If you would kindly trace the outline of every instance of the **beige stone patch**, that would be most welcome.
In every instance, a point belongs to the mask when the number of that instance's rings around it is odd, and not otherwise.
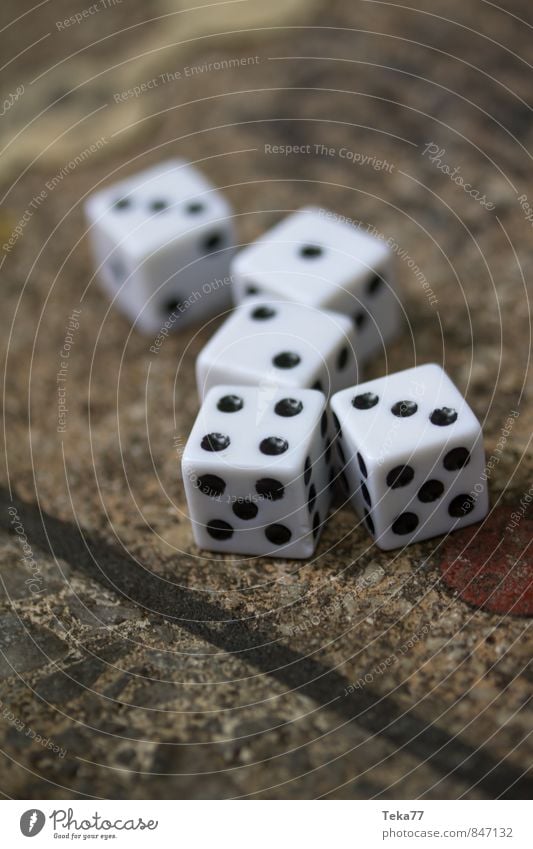
[[[154,110],[148,89],[118,101],[113,97],[168,73],[184,72],[190,57],[197,56],[202,42],[209,51],[212,64],[233,58],[232,50],[242,52],[243,45],[247,46],[246,57],[255,54],[263,38],[271,38],[272,28],[295,23],[319,5],[320,0],[271,0],[268,4],[257,0],[216,0],[208,4],[186,0],[155,0],[150,5],[150,26],[135,28],[121,54],[113,51],[114,40],[110,37],[108,57],[99,64],[89,58],[89,49],[73,51],[73,55],[38,73],[24,87],[24,92],[2,120],[7,140],[0,162],[0,177],[5,180],[16,175],[30,163],[36,162],[41,167],[73,170],[70,162],[108,154],[141,134],[153,131],[153,118],[143,122]],[[166,86],[172,99],[172,83],[160,82],[158,88]],[[201,67],[202,61],[196,58],[189,67]],[[103,139],[95,152],[86,149]],[[212,56],[210,52],[218,50],[221,56]],[[209,69],[195,73],[217,73]]]

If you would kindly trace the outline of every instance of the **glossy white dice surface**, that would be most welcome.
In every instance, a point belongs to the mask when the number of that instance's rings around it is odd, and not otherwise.
[[[231,208],[225,199],[197,169],[180,159],[172,159],[145,170],[96,193],[89,198],[85,208],[90,227],[89,234],[99,278],[108,295],[141,331],[154,334],[168,322],[168,329],[177,330],[193,321],[200,321],[225,309],[231,301],[229,264],[233,253],[234,237]]]
[[[395,336],[400,326],[400,307],[393,280],[391,254],[385,242],[343,221],[332,212],[314,207],[306,207],[290,215],[235,256],[232,262],[233,294],[238,304],[251,294],[287,299],[314,307],[342,312],[353,320],[357,333],[358,349],[364,359],[383,349],[389,340]]]
[[[195,541],[202,548],[229,553],[305,558],[313,554],[330,502],[330,478],[332,471],[326,459],[328,425],[325,396],[317,390],[297,389],[272,391],[240,385],[222,385],[213,388],[207,393],[184,450],[182,461],[183,479]]]
[[[336,444],[342,469],[341,478],[355,508],[380,548],[391,549],[449,532],[481,520],[488,511],[488,494],[484,478],[485,458],[480,424],[465,400],[439,365],[427,364],[364,383],[336,394],[330,401],[337,434]]]
[[[273,392],[278,387],[316,388],[328,395],[356,382],[358,376],[355,330],[349,318],[341,314],[280,300],[250,298],[236,309],[207,343],[197,359],[196,368],[198,390],[201,398],[213,386],[223,383],[258,385]]]

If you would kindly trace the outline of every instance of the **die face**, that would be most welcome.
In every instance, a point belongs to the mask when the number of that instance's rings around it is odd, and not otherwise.
[[[307,207],[289,216],[254,243],[236,255],[232,263],[232,274],[234,282],[234,296],[239,303],[252,291],[291,300],[319,308],[343,312],[351,317],[358,333],[360,348],[363,356],[367,357],[378,350],[397,333],[400,322],[400,305],[393,287],[391,254],[383,241],[339,220],[332,212],[312,207]]]
[[[391,467],[366,465],[366,478],[361,469],[356,451],[350,450],[348,438],[344,443],[344,452],[348,459],[344,470],[355,509],[380,548],[388,550],[443,534],[481,520],[488,511],[488,494],[480,476],[484,466],[484,452],[480,441],[468,447],[469,461],[464,469],[450,472],[443,464],[444,454],[430,459],[413,455],[405,462]]]
[[[201,239],[207,230],[213,229],[214,236],[218,224],[231,217],[231,209],[225,199],[200,172],[183,160],[172,159],[153,167],[149,168],[96,193],[87,201],[86,209],[91,222],[105,224],[105,231],[115,244],[120,244],[125,252],[138,259],[177,239],[192,239],[196,233]],[[203,242],[198,249],[201,254],[207,253]]]
[[[346,423],[349,431],[356,439],[368,461],[381,463],[426,451],[430,453],[437,450],[444,444],[468,437],[472,442],[481,429],[479,423],[466,401],[440,366],[432,363],[416,367],[365,382],[336,394],[332,400],[332,408],[340,421]]]
[[[302,389],[289,392],[284,389],[264,391],[260,388],[225,384],[215,387],[208,392],[191,431],[183,459],[194,465],[209,464],[254,474],[265,471],[290,480],[299,479],[304,460],[309,451],[310,443],[323,411],[325,402],[323,394],[314,390]],[[204,438],[211,433],[220,434],[223,438],[214,441],[213,446]],[[261,448],[262,441],[271,439],[282,440],[285,445],[269,444]],[[280,404],[286,400],[294,400],[295,404]]]
[[[122,309],[142,330],[156,332],[173,312],[173,330],[203,315],[209,315],[227,306],[230,300],[229,262],[233,253],[234,237],[230,208],[224,199],[198,171],[181,160],[171,160],[94,194],[86,203],[86,213],[91,225],[90,238],[104,287]]]
[[[318,388],[328,394],[351,384],[358,372],[355,334],[351,322],[346,316],[285,301],[257,298],[250,298],[237,308],[210,340],[199,355],[196,366],[198,390],[201,397],[212,387],[229,380],[237,384],[261,386],[265,394],[275,392],[278,387]]]
[[[282,390],[263,399],[261,389],[232,385],[218,386],[208,393],[185,448],[182,464],[183,478],[195,540],[201,548],[230,553],[274,555],[294,558],[307,557],[312,554],[329,505],[328,474],[321,447],[325,401],[322,393],[301,389],[289,395]]]
[[[484,469],[484,452],[480,425],[461,395],[439,366],[426,365],[363,384],[338,394],[331,400],[340,430],[340,457],[354,506],[381,548],[390,549],[435,536],[482,519],[488,510],[488,495],[482,477]]]

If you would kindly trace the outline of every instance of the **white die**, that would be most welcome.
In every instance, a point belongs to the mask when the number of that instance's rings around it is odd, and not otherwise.
[[[208,342],[197,359],[196,368],[197,383],[200,399],[213,386],[223,383],[258,385],[273,392],[279,387],[297,387],[318,389],[329,395],[356,382],[358,378],[355,331],[349,318],[341,314],[280,300],[250,298],[237,308]]]
[[[231,208],[225,199],[197,169],[180,159],[173,159],[143,171],[92,195],[86,203],[85,210],[90,226],[89,234],[99,276],[105,290],[128,317],[145,333],[155,333],[163,327],[174,330],[222,311],[231,301],[229,263],[233,253],[234,237]]]
[[[325,396],[319,391],[304,389],[279,390],[265,394],[261,388],[235,385],[221,385],[210,390],[204,401],[184,450],[182,465],[183,478],[195,542],[202,548],[229,553],[305,558],[312,555],[329,508],[332,470],[326,459],[328,426]]]
[[[356,327],[359,353],[365,359],[381,350],[398,331],[400,324],[400,305],[393,285],[391,253],[384,241],[340,220],[333,212],[313,207],[306,207],[289,216],[235,256],[231,264],[234,299],[239,303],[251,294],[287,299],[317,308],[334,310],[350,316]]]
[[[364,383],[336,394],[331,400],[338,452],[342,467],[341,478],[355,508],[380,548],[387,550],[449,532],[481,520],[488,512],[488,493],[484,478],[485,460],[481,427],[470,407],[439,365],[427,364]]]

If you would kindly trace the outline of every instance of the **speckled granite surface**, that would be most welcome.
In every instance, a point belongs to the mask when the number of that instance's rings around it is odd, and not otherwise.
[[[6,353],[5,390],[6,456],[0,509],[1,791],[10,797],[97,797],[454,798],[529,797],[530,657],[531,529],[531,418],[527,399],[530,340],[528,286],[533,260],[533,237],[526,204],[531,197],[531,70],[525,63],[530,45],[531,11],[525,0],[503,13],[490,3],[435,2],[428,11],[374,2],[302,4],[244,34],[200,37],[185,55],[175,42],[162,48],[157,73],[208,66],[117,105],[106,69],[128,54],[127,88],[147,79],[137,63],[143,29],[105,40],[125,20],[118,6],[99,21],[72,26],[68,38],[54,23],[70,13],[65,3],[12,29],[9,56],[50,30],[51,35],[10,68],[11,92],[23,80],[27,90],[10,109],[12,130],[34,78],[70,52],[82,50],[85,66],[100,70],[98,97],[88,84],[53,107],[62,119],[96,110],[69,146],[44,152],[36,123],[31,141],[41,155],[24,174],[16,157],[5,164],[1,240],[4,245],[28,208],[31,213],[12,249],[2,252],[2,345]],[[369,370],[369,377],[429,360],[442,362],[484,423],[494,512],[489,522],[500,522],[506,587],[520,571],[523,593],[513,612],[496,582],[490,611],[466,603],[444,571],[459,559],[474,603],[487,581],[494,536],[481,527],[472,544],[439,538],[391,555],[375,549],[349,509],[337,502],[314,559],[308,562],[213,557],[194,549],[179,478],[179,452],[197,409],[192,366],[210,328],[167,339],[157,355],[108,305],[93,282],[79,202],[99,182],[175,154],[198,161],[236,206],[241,241],[247,242],[289,210],[316,201],[393,238],[406,313],[406,333]],[[64,432],[58,433],[57,379],[61,350],[70,332]],[[69,159],[103,136],[105,143],[71,170]],[[127,2],[129,24],[142,23],[144,3]],[[300,153],[274,154],[264,145],[298,145]],[[247,62],[209,70],[209,64],[237,57]],[[61,64],[79,79],[78,56]],[[229,30],[220,11],[211,29]],[[66,168],[67,172],[51,190],[46,184]],[[109,140],[116,120],[122,143]]]

